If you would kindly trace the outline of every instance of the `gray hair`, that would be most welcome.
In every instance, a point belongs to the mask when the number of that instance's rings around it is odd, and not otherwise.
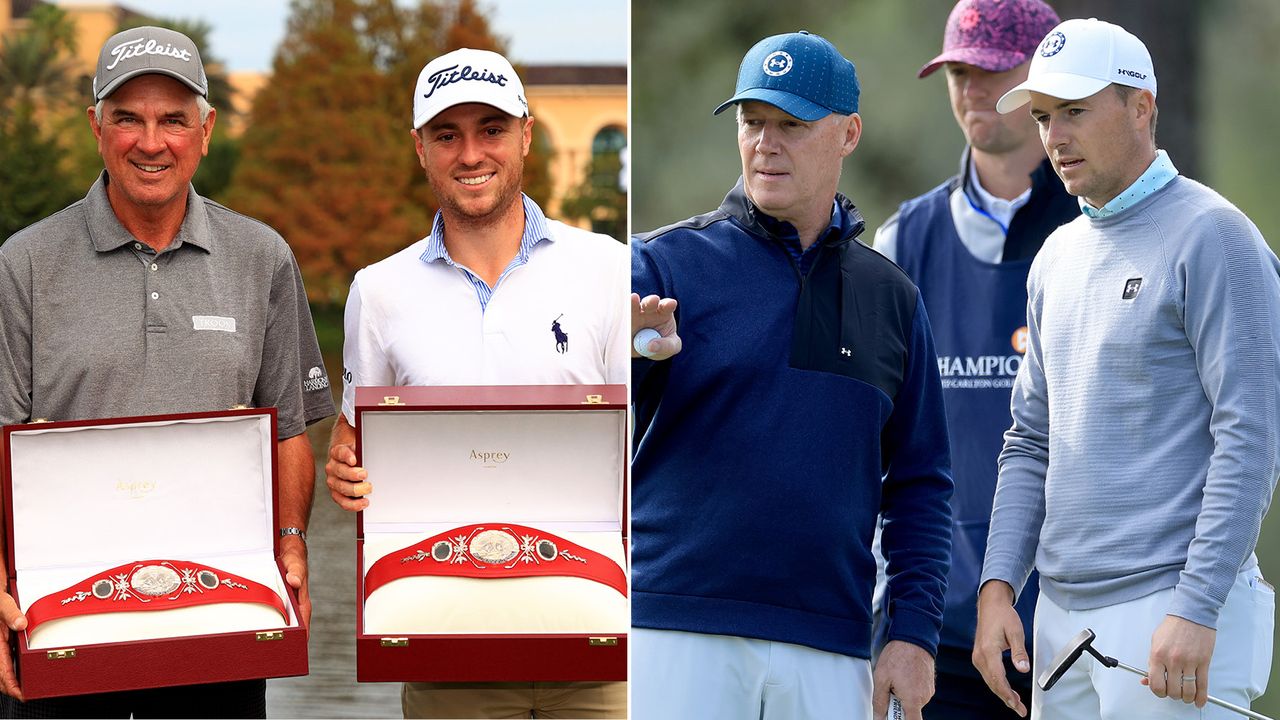
[[[201,124],[205,123],[209,114],[213,109],[208,100],[203,96],[199,95],[195,95],[197,105]],[[95,116],[100,123],[103,115],[105,98],[96,103],[94,107]]]

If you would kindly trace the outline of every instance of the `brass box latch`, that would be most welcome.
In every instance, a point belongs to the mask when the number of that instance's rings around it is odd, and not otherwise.
[[[380,643],[382,647],[407,647],[409,644],[409,638],[405,637],[389,637],[385,638],[381,638]]]
[[[615,636],[611,637],[588,637],[589,646],[596,647],[606,647],[617,646],[618,642],[618,638]]]
[[[384,396],[383,401],[378,403],[379,406],[402,406],[406,404],[400,401],[400,396]]]
[[[271,641],[282,640],[284,637],[284,632],[281,630],[275,630],[273,631],[261,631],[256,633],[256,640],[260,642],[263,641]]]
[[[66,649],[49,650],[47,653],[47,660],[59,660],[73,658],[76,656],[76,648],[64,648]]]
[[[590,394],[586,396],[586,399],[580,404],[604,404],[604,400],[603,395],[599,394]]]

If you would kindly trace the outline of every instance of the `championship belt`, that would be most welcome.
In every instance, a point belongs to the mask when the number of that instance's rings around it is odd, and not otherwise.
[[[483,579],[542,576],[569,576],[582,578],[605,584],[626,596],[626,577],[621,567],[614,561],[601,554],[547,532],[515,524],[479,524],[458,527],[387,555],[373,563],[365,578],[365,597],[387,583],[410,576],[457,576]]]
[[[125,564],[94,575],[59,592],[37,599],[26,612],[29,633],[41,624],[52,620],[75,616],[113,612],[164,610],[199,605],[223,603],[254,603],[268,605],[276,609],[287,623],[288,613],[282,600],[276,592],[258,582],[190,561],[150,560]]]

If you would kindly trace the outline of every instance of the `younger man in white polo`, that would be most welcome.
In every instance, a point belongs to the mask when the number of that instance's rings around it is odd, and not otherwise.
[[[626,248],[612,239],[547,219],[536,203],[519,191],[524,159],[530,146],[532,124],[520,79],[504,57],[488,51],[461,49],[432,60],[421,72],[416,88],[412,134],[417,155],[440,205],[430,235],[398,253],[356,273],[345,311],[343,412],[335,425],[326,472],[333,500],[352,511],[367,507],[372,486],[364,469],[355,466],[353,418],[355,387],[385,385],[572,384],[626,383],[629,364],[627,301],[630,281]],[[625,683],[417,683],[405,685],[403,706],[406,717],[580,717],[624,717],[626,709]]]

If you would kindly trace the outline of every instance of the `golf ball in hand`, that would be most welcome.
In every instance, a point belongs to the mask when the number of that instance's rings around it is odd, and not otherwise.
[[[651,358],[653,355],[648,348],[650,342],[661,337],[660,333],[656,330],[652,328],[643,328],[634,335],[633,342],[633,346],[638,354],[642,356]]]

